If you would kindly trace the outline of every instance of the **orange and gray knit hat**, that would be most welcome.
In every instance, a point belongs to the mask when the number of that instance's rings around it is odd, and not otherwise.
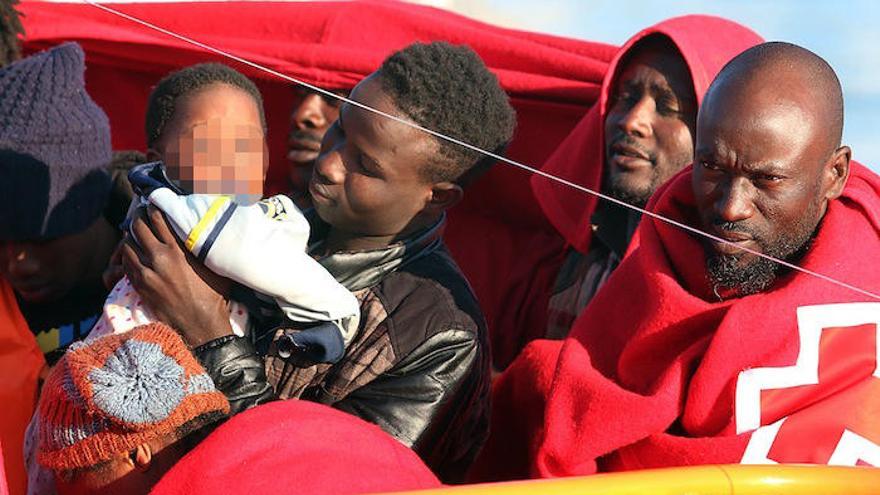
[[[159,437],[175,434],[178,428],[203,415],[214,413],[226,414],[229,410],[228,402],[174,330],[159,322],[138,327],[127,333],[110,335],[91,341],[80,342],[71,347],[53,369],[43,387],[38,410],[38,461],[49,469],[60,471],[91,467],[134,449],[139,445]]]

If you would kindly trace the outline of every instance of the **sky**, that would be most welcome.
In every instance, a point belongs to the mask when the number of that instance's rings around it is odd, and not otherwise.
[[[880,141],[875,130],[875,115],[880,113],[880,2],[873,0],[822,1],[818,0],[671,0],[664,1],[599,0],[426,0],[422,2],[451,9],[474,18],[500,25],[570,37],[621,44],[638,31],[663,19],[685,14],[714,14],[739,22],[751,28],[766,39],[792,42],[812,50],[827,60],[838,74],[844,90],[845,108],[844,143],[853,148],[853,158],[880,172]]]

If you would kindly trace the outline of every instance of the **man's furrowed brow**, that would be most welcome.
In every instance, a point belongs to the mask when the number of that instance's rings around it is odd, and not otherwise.
[[[745,172],[754,174],[785,175],[788,173],[785,167],[774,161],[766,161],[760,162],[747,163],[743,165],[742,168]]]

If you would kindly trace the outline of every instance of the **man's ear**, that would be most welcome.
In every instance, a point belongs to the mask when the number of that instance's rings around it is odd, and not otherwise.
[[[134,469],[145,473],[150,468],[153,458],[153,448],[148,442],[140,445],[130,453],[129,460],[133,465]]]
[[[825,168],[825,199],[830,200],[838,198],[842,193],[848,178],[850,169],[851,153],[851,149],[847,146],[841,146],[834,152]]]
[[[434,184],[431,189],[431,195],[425,209],[431,211],[438,213],[442,212],[450,208],[459,202],[463,197],[463,188],[457,184],[450,182],[440,182]]]
[[[162,158],[160,154],[155,150],[151,148],[147,148],[146,154],[147,162],[151,162],[160,161]]]

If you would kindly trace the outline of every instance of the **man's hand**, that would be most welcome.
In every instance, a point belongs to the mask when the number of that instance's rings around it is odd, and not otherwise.
[[[137,242],[127,234],[121,249],[122,264],[126,275],[145,303],[159,320],[176,329],[190,346],[195,347],[217,338],[232,334],[225,297],[231,288],[231,281],[213,273],[196,260],[181,244],[173,233],[163,214],[153,206],[149,206],[148,210],[138,209],[130,230]]]

